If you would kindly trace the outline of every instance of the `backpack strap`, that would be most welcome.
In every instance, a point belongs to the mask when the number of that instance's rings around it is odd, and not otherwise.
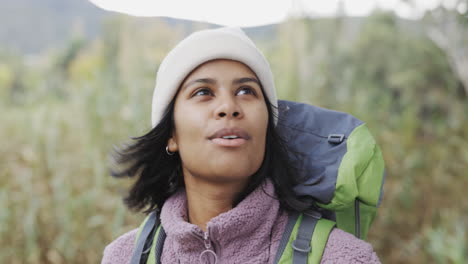
[[[320,263],[330,234],[333,229],[336,225],[336,222],[324,218],[320,218],[317,223],[314,230],[311,242],[312,253],[308,256],[308,263],[315,263],[319,264]]]
[[[153,243],[147,264],[159,264],[161,263],[161,259],[164,242],[166,238],[166,234],[161,224],[157,229],[156,236],[155,234],[156,239],[154,239]]]
[[[285,251],[291,242],[290,243],[290,238],[293,231],[293,230],[297,224],[300,214],[295,212],[291,212],[290,214],[289,212],[288,220],[277,251],[274,263],[277,264],[283,259],[283,255]]]
[[[145,263],[151,246],[154,235],[155,227],[159,226],[160,222],[159,217],[156,211],[151,212],[142,225],[138,233],[136,242],[130,264],[140,264],[143,259],[143,263]]]
[[[314,211],[303,214],[302,220],[299,226],[298,233],[296,239],[292,243],[292,248],[294,249],[293,254],[293,264],[308,264],[308,256],[312,249],[311,247],[312,243],[311,243],[315,228],[318,222],[321,218],[321,214],[315,211]]]
[[[294,221],[294,227],[290,230],[286,229],[281,241],[287,239],[287,245],[282,248],[281,246],[282,242],[280,242],[280,247],[274,263],[281,264],[313,264],[319,264],[322,258],[323,253],[328,240],[329,234],[337,223],[321,217],[320,213],[308,213],[306,214],[301,214],[297,217],[297,213],[290,214],[290,221],[288,221],[287,228],[292,219]]]

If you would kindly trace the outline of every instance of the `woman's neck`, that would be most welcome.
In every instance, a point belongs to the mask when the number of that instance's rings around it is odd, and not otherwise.
[[[232,209],[234,201],[239,194],[245,187],[245,182],[239,183],[236,182],[232,183],[213,183],[191,177],[185,177],[185,182],[187,198],[188,212],[188,221],[193,224],[199,226],[204,231],[208,230],[206,224],[213,218],[219,215]]]

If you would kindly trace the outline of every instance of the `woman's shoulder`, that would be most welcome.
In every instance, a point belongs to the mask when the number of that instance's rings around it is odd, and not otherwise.
[[[122,235],[105,247],[101,264],[125,264],[130,262],[132,256],[133,250],[134,245],[138,229],[134,229]]]
[[[375,252],[370,244],[362,240],[357,238],[353,235],[335,227],[330,234],[330,235],[323,254],[321,263],[381,263]]]

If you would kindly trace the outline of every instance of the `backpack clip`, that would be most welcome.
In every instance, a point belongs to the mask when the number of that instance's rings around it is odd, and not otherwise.
[[[334,144],[338,144],[342,143],[345,137],[345,135],[343,134],[330,134],[328,137],[328,142]]]
[[[292,246],[293,249],[299,252],[306,253],[311,252],[310,241],[304,240],[297,240],[297,239],[293,241]]]

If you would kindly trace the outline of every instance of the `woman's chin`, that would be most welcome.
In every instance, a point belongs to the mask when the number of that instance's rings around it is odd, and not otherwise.
[[[255,173],[248,170],[242,169],[238,167],[234,168],[230,166],[225,167],[223,166],[218,166],[215,171],[211,172],[200,177],[203,178],[208,181],[218,183],[226,183],[243,182],[247,180]]]

